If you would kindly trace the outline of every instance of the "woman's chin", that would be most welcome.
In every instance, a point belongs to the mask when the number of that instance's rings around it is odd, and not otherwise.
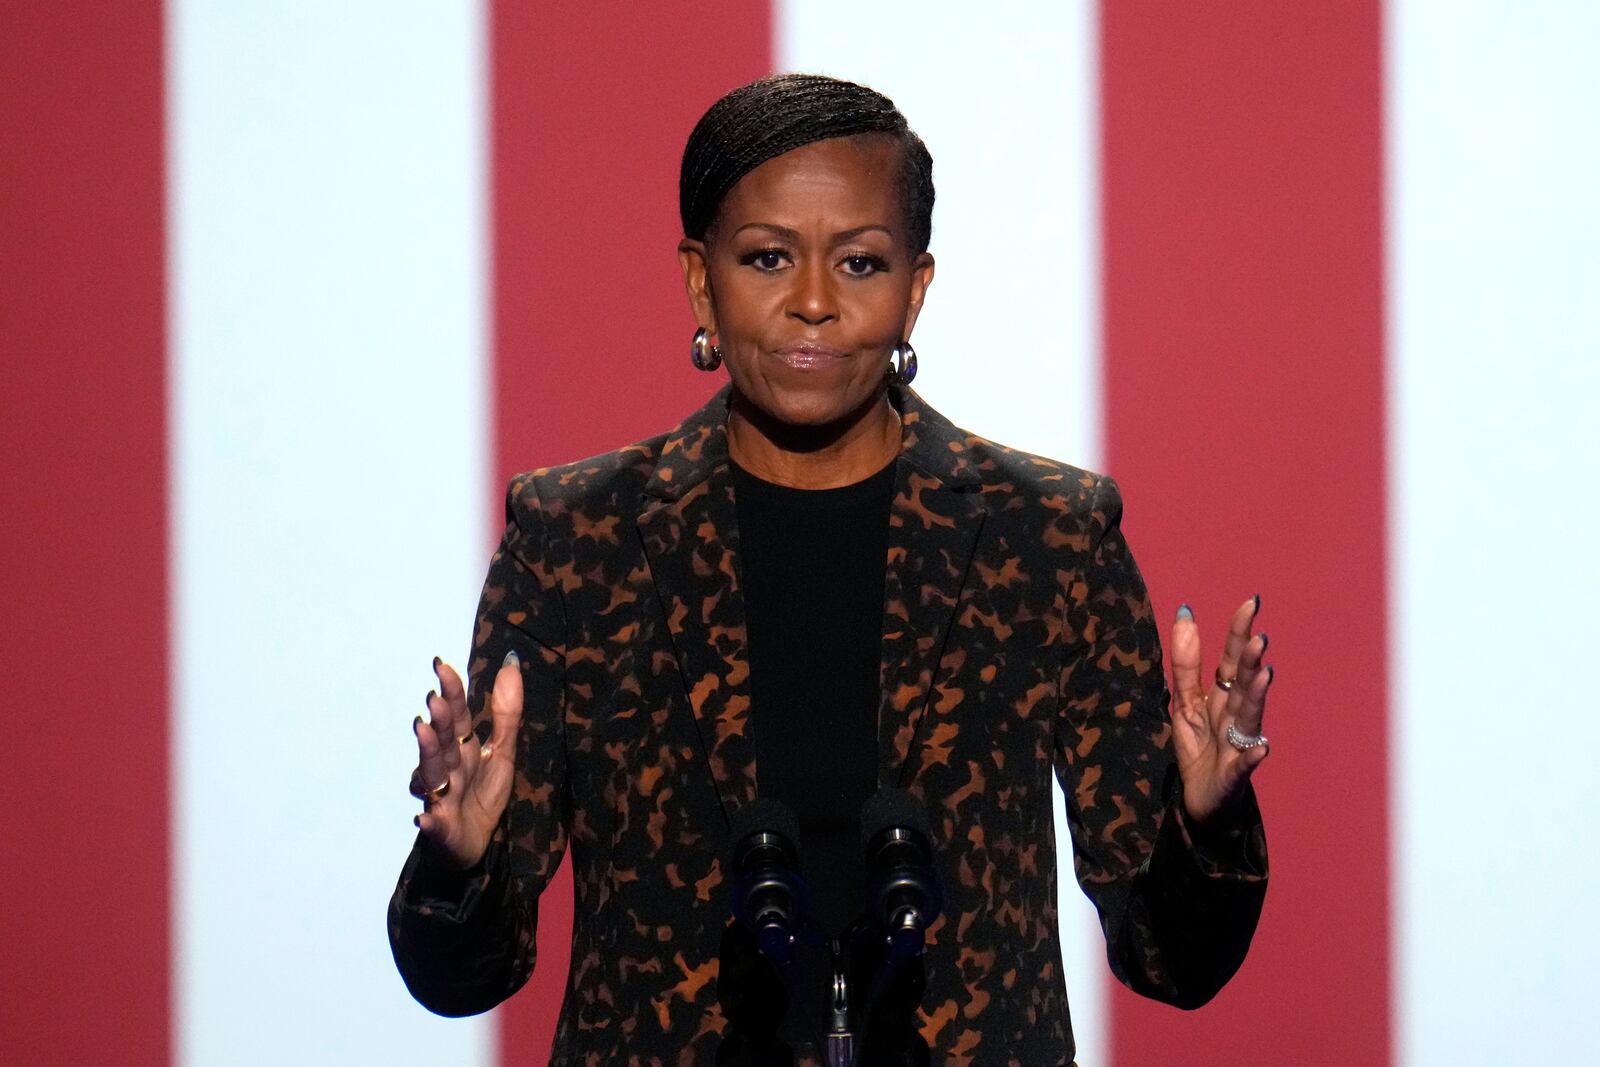
[[[856,397],[836,387],[830,388],[798,389],[789,388],[773,390],[757,402],[767,417],[778,423],[797,428],[819,428],[832,426],[849,420],[869,406],[874,396]]]

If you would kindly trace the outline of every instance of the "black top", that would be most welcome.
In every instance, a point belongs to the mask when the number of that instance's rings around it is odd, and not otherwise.
[[[799,819],[801,865],[813,894],[813,913],[828,936],[840,934],[861,912],[863,892],[857,821],[863,804],[876,791],[880,653],[888,531],[895,468],[893,462],[872,477],[849,486],[819,490],[796,489],[764,481],[737,467],[733,469],[750,666],[751,710],[759,795],[783,802]]]

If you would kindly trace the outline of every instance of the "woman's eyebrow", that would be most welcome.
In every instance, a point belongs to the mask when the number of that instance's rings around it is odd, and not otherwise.
[[[763,230],[788,241],[798,243],[802,237],[797,230],[771,223],[759,222],[750,222],[734,230],[734,235],[750,229]],[[873,223],[860,226],[834,233],[830,240],[835,245],[852,240],[866,233],[876,231],[892,237],[894,233],[888,226]]]

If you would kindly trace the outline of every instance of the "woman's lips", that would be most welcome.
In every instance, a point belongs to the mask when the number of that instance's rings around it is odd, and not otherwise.
[[[834,364],[845,356],[843,352],[829,346],[812,342],[798,342],[783,346],[774,351],[774,356],[787,366],[800,370],[810,370]]]

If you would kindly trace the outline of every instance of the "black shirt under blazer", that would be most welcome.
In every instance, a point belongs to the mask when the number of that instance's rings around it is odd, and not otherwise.
[[[1197,845],[1182,815],[1159,641],[1147,594],[1119,527],[1121,501],[1111,479],[991,443],[955,427],[908,390],[891,390],[904,425],[887,550],[878,737],[879,784],[904,786],[928,808],[947,904],[931,935],[920,1029],[937,1063],[1041,1065],[1069,1063],[1074,1051],[1057,936],[1052,774],[1064,785],[1078,881],[1099,910],[1113,973],[1136,992],[1190,1008],[1209,1000],[1242,962],[1261,910],[1267,872],[1264,833],[1252,796],[1239,823]],[[673,431],[606,455],[513,478],[504,533],[481,599],[468,676],[478,734],[488,737],[484,692],[507,651],[520,654],[526,695],[513,797],[481,867],[463,878],[439,877],[413,849],[389,908],[390,937],[399,970],[418,1001],[444,1015],[483,1012],[518,990],[533,969],[537,897],[571,846],[575,884],[573,954],[551,1064],[711,1064],[723,1025],[715,980],[727,912],[728,817],[758,795],[735,512],[725,430],[727,388]]]

